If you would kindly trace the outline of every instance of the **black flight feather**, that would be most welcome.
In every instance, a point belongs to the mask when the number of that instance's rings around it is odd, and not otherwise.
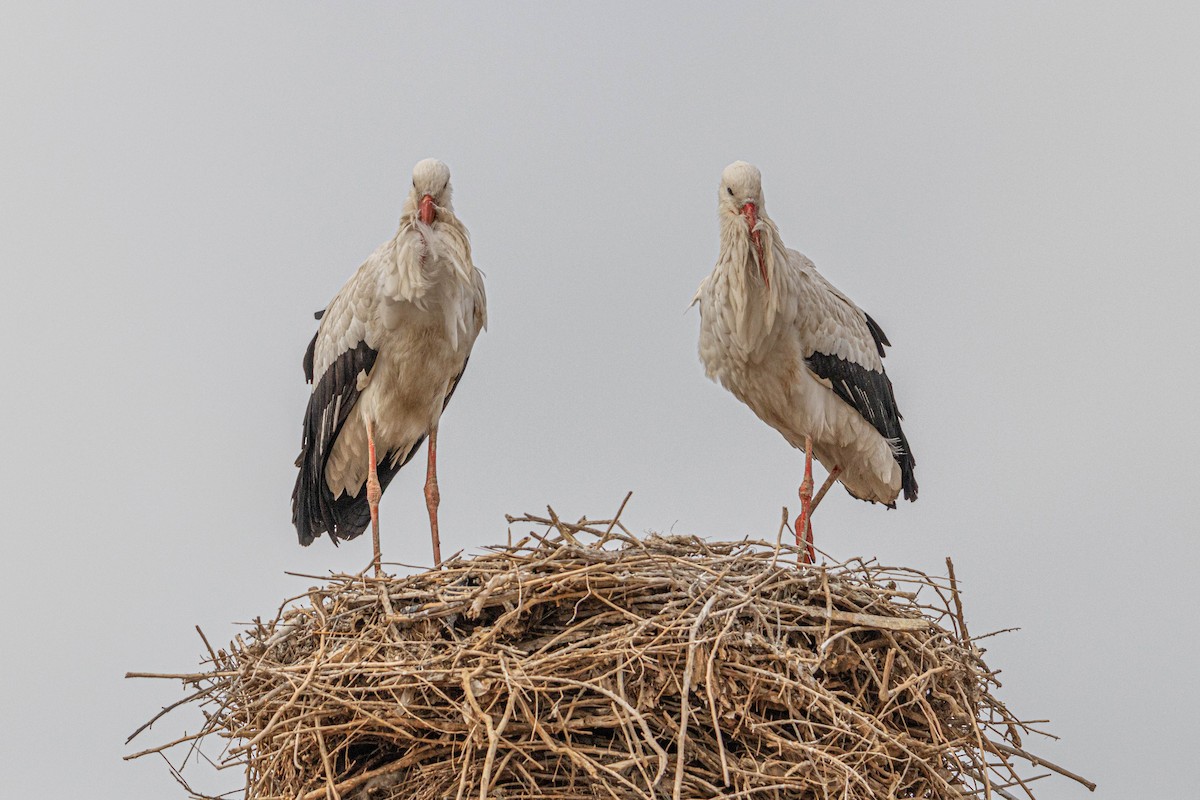
[[[886,356],[884,346],[892,346],[882,329],[872,317],[864,312],[865,321],[875,342],[878,354],[882,358]]]
[[[306,382],[311,384],[314,379],[314,367],[315,347],[319,331],[313,337],[308,346],[304,355],[302,363],[305,376]]]
[[[322,532],[328,531],[332,540],[354,538],[365,528],[354,508],[358,498],[351,498],[344,494],[335,500],[324,477],[325,468],[334,443],[359,395],[358,376],[364,372],[369,376],[379,353],[360,341],[355,347],[342,353],[326,370],[314,387],[305,415],[302,448],[296,463],[300,469],[293,495],[293,519],[301,544],[307,545]],[[306,376],[312,381],[312,352],[315,346],[311,344],[304,360]],[[379,469],[381,487],[386,484],[385,470]],[[365,487],[360,493],[365,505]]]
[[[830,382],[833,390],[841,399],[849,404],[885,438],[894,444],[893,454],[902,471],[902,491],[905,499],[911,501],[917,498],[918,487],[915,477],[915,460],[901,426],[902,416],[898,410],[892,384],[882,367],[875,371],[833,355],[815,352],[806,359],[809,369],[819,377]],[[863,314],[880,356],[884,357],[884,346],[890,346],[888,339],[878,324],[869,315]]]

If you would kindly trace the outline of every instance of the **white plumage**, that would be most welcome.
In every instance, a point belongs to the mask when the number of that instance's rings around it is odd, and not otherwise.
[[[306,376],[314,385],[306,415],[299,474],[293,496],[293,519],[302,544],[327,531],[334,541],[357,537],[378,514],[369,484],[373,471],[377,476],[379,494],[428,436],[429,464],[426,488],[436,560],[441,560],[437,535],[436,433],[442,411],[461,377],[477,335],[486,325],[486,301],[482,275],[472,264],[468,231],[453,213],[449,169],[440,161],[426,158],[414,167],[412,188],[404,205],[397,233],[366,260],[327,306],[305,359]],[[371,430],[376,456],[369,458]]]
[[[720,252],[714,271],[702,282],[696,296],[701,312],[699,351],[708,376],[723,385],[796,448],[807,448],[856,498],[893,505],[902,490],[906,499],[916,500],[915,462],[901,427],[892,387],[883,367],[884,346],[890,344],[876,322],[820,275],[809,258],[784,246],[774,223],[766,214],[759,170],[743,161],[725,168],[719,190]],[[811,472],[806,474],[811,498]],[[802,486],[802,508],[807,506]]]

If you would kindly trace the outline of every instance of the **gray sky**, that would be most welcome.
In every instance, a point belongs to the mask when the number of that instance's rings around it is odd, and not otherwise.
[[[439,449],[444,546],[449,552],[504,540],[504,513],[554,508],[565,517],[610,515],[630,489],[629,526],[713,537],[774,536],[782,504],[794,510],[803,457],[703,374],[694,350],[699,317],[685,308],[716,257],[715,191],[722,166],[740,157],[762,168],[768,208],[785,238],[880,322],[895,345],[887,362],[918,463],[921,501],[889,513],[834,492],[817,517],[817,543],[840,558],[860,555],[937,572],[955,558],[973,632],[1020,626],[988,645],[1010,707],[1063,737],[1033,749],[1100,782],[1103,796],[1193,797],[1197,715],[1195,602],[1197,446],[1200,154],[1200,15],[1185,4],[662,4],[459,6],[454,14],[416,4],[7,4],[0,27],[0,265],[4,266],[3,491],[6,530],[0,743],[7,794],[110,798],[182,796],[160,762],[121,763],[124,736],[181,692],[177,684],[123,681],[125,670],[188,671],[201,657],[198,623],[216,645],[312,582],[283,574],[364,568],[370,541],[298,547],[288,503],[307,390],[299,364],[320,309],[364,258],[394,230],[413,163],[428,155],[447,161],[489,290],[491,325],[443,422]],[[384,558],[425,564],[430,557],[419,467],[398,476],[382,503]],[[1045,781],[1040,798],[1083,798],[1080,786]],[[166,719],[142,746],[172,738],[186,721]]]

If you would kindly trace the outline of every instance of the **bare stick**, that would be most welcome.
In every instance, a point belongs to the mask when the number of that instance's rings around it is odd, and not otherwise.
[[[1080,783],[1091,791],[1095,791],[1098,785],[1077,774],[1052,762],[1048,761],[1019,748],[1001,742],[989,740],[988,744],[1000,752],[1022,758],[1036,766],[1041,766],[1051,770],[1056,773]]]
[[[632,496],[633,492],[629,491],[624,498],[620,505],[616,514],[613,518],[597,545],[602,546],[607,542],[611,535],[614,527],[618,524],[620,518],[628,502]]]

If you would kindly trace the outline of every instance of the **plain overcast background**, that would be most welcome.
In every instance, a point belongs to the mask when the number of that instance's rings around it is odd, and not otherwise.
[[[302,550],[290,523],[290,494],[307,390],[299,363],[321,309],[369,252],[393,233],[414,162],[429,155],[446,160],[489,292],[491,322],[443,422],[440,453],[444,547],[450,552],[504,541],[506,511],[610,516],[630,489],[629,527],[721,538],[774,536],[783,504],[794,510],[803,457],[704,375],[695,351],[699,315],[686,307],[717,255],[716,190],[721,168],[739,157],[758,164],[781,236],[880,321],[894,344],[887,362],[918,463],[921,500],[891,513],[834,491],[817,516],[817,543],[839,558],[863,555],[939,573],[955,558],[972,632],[1021,627],[987,643],[1009,707],[1063,738],[1029,747],[1097,781],[1104,797],[1194,798],[1197,728],[1196,524],[1200,171],[1200,13],[1186,4],[618,4],[326,4],[8,4],[0,14],[0,263],[3,269],[3,553],[0,752],[6,796],[183,797],[161,762],[120,756],[178,736],[194,717],[169,717],[128,747],[123,738],[182,691],[178,683],[123,680],[125,671],[193,671],[204,652],[195,624],[217,645],[313,582],[283,572],[358,571],[370,562],[369,536],[335,549],[325,538]],[[384,558],[419,564],[431,560],[419,466],[396,479],[382,503]],[[1058,778],[1036,784],[1041,798],[1084,798],[1084,788]]]

